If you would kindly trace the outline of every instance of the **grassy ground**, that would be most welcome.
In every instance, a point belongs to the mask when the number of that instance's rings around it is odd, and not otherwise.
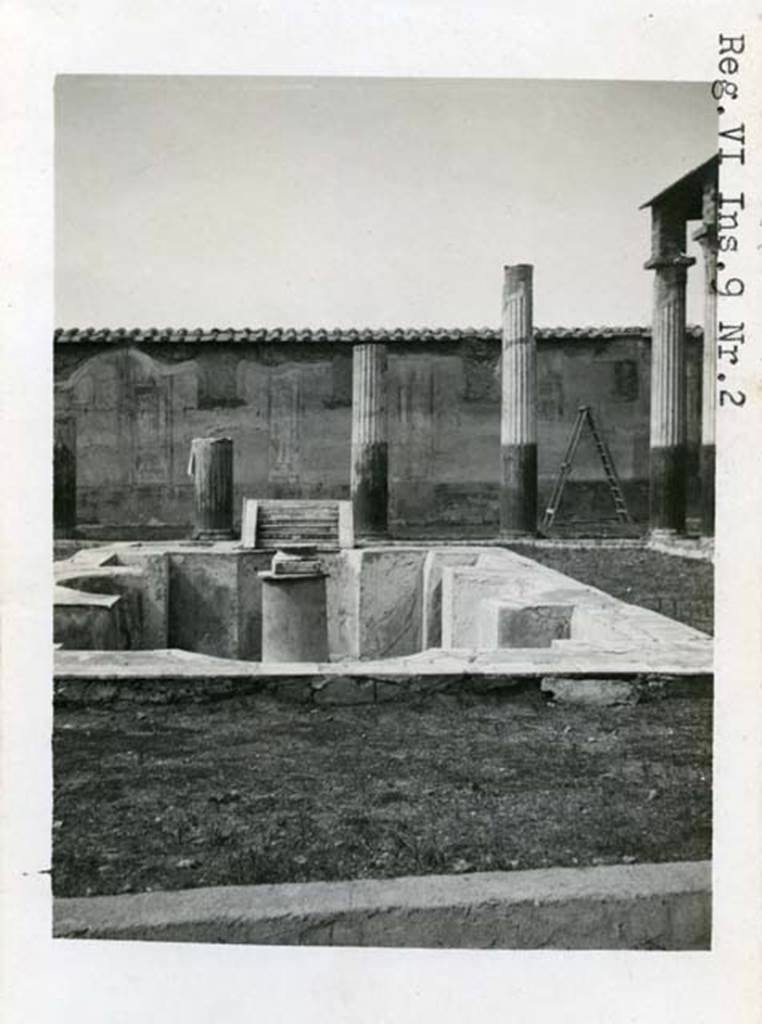
[[[460,705],[449,702],[313,710],[250,696],[209,705],[124,707],[105,710],[58,710],[55,725],[54,891],[59,897],[210,885],[394,876],[419,873],[531,868],[543,866],[707,858],[711,850],[711,701],[678,699],[630,707],[599,709],[549,705],[535,690],[509,699],[484,698]]]
[[[680,700],[600,710],[548,705],[536,692],[509,699],[483,698],[458,706],[448,702],[312,710],[252,697],[206,705],[119,707],[102,710],[56,710],[54,737],[55,799],[53,882],[56,895],[82,895],[221,884],[259,883],[652,860],[706,858],[711,852],[711,701]],[[622,598],[711,631],[712,565],[635,549],[516,548],[524,554]]]

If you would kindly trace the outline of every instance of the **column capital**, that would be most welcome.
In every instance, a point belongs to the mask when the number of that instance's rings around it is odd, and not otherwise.
[[[503,269],[504,273],[504,279],[508,280],[525,281],[532,279],[534,264],[513,264],[511,265],[504,265]]]
[[[705,251],[716,252],[718,245],[718,233],[716,225],[703,223],[691,236],[693,240],[698,242]]]
[[[662,255],[652,257],[644,263],[644,269],[651,270],[664,270],[673,269],[687,273],[687,269],[696,263],[695,258],[684,255]]]

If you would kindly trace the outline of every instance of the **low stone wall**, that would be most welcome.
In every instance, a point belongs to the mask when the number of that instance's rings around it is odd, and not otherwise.
[[[143,630],[129,646],[135,649],[172,647],[226,658],[258,660],[261,656],[262,593],[259,573],[270,567],[273,551],[243,549],[236,543],[154,542],[150,543],[123,543],[78,551],[68,561],[56,562],[56,575],[61,582],[75,578],[80,589],[119,588],[119,577],[139,574],[143,593],[141,616]],[[328,646],[331,660],[390,657],[416,653],[422,649],[422,592],[423,564],[428,549],[421,546],[352,549],[319,554],[327,571]],[[80,629],[75,640],[73,632],[60,636],[67,648],[93,648],[99,645]],[[103,647],[114,647],[104,640]]]
[[[181,651],[145,652],[55,652],[54,700],[58,706],[87,706],[132,703],[208,702],[252,694],[314,706],[351,705],[407,701],[417,703],[447,700],[458,703],[489,697],[520,700],[522,693],[540,688],[550,695],[563,688],[561,699],[589,702],[590,693],[599,695],[598,702],[612,704],[712,696],[713,686],[711,671],[696,658],[680,667],[678,654],[673,670],[643,667],[640,671],[618,658],[580,656],[570,659],[556,650],[544,650],[542,658],[490,661],[488,656],[430,654],[371,663],[271,665],[205,657]]]
[[[58,899],[54,901],[54,937],[69,938],[300,945],[496,949],[611,949],[690,950],[711,948],[711,868],[707,862],[672,863],[540,870],[287,885],[237,886],[118,896]]]

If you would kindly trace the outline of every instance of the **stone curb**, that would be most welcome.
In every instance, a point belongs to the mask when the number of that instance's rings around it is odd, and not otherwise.
[[[69,938],[262,944],[495,949],[599,949],[708,950],[711,943],[711,862],[674,862],[668,863],[537,870],[277,885],[217,887],[165,892],[54,900],[54,938]]]
[[[714,562],[714,538],[705,538],[693,541],[678,537],[674,539],[658,538],[651,538],[646,545],[648,550],[672,556],[710,562]]]

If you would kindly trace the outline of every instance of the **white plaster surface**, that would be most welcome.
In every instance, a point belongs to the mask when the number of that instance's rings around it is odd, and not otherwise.
[[[535,675],[550,672],[710,672],[712,639],[696,630],[648,610],[623,603],[605,593],[502,548],[413,545],[386,545],[337,552],[326,556],[329,657],[358,675],[364,671],[351,663],[363,659],[369,671],[397,673],[408,669],[398,660],[416,656],[438,633],[435,620],[441,615],[441,645],[448,652],[468,651],[467,665],[459,671],[485,671],[492,661],[500,666],[499,671]],[[71,559],[55,564],[59,580],[70,574],[124,572],[123,565],[140,566],[147,572],[145,613],[150,625],[145,641],[159,648],[169,632],[162,629],[162,618],[172,621],[171,610],[166,611],[168,586],[166,562],[177,568],[187,563],[225,561],[235,556],[257,559],[257,552],[245,552],[234,542],[203,545],[181,542],[121,543],[78,551]],[[552,648],[516,648],[508,664],[498,649],[483,659],[487,648],[495,648],[501,601],[508,608],[573,605],[571,639],[553,641]],[[232,614],[215,628],[220,636],[242,634],[233,645],[214,641],[219,652],[256,657],[258,652],[259,591],[246,588],[247,618]],[[480,634],[480,621],[487,615],[496,627]],[[414,670],[439,657],[435,647]],[[235,675],[230,661],[225,660],[224,674]],[[256,675],[255,663],[248,662],[245,674]],[[58,591],[62,603],[75,600]],[[441,672],[441,660],[430,672]],[[108,658],[100,664],[108,670]]]
[[[445,567],[458,566],[473,566],[481,555],[489,549],[464,547],[458,548],[433,549],[428,551],[424,560],[422,590],[422,644],[424,648],[439,647],[442,642],[442,574]]]
[[[483,649],[485,643],[492,643],[494,630],[489,629],[490,617],[497,618],[501,602],[509,609],[555,605],[572,605],[571,641],[588,643],[592,648],[606,650],[613,646],[619,649],[711,644],[710,638],[704,633],[652,611],[623,602],[596,588],[588,586],[531,560],[507,551],[492,551],[487,555],[481,555],[473,567],[444,566],[442,572],[442,645],[444,649],[461,648]],[[560,649],[566,641],[557,639],[553,644]]]
[[[405,675],[510,676],[536,678],[555,673],[566,675],[572,674],[631,675],[644,674],[685,675],[712,674],[712,646],[708,642],[658,647],[643,651],[639,646],[600,651],[586,645],[532,649],[508,649],[486,652],[463,649],[429,651],[406,657],[333,663],[304,662],[272,664],[208,656],[175,649],[151,651],[56,651],[54,655],[55,679],[69,679],[208,678],[212,677],[267,678],[322,675],[331,676],[376,677]]]
[[[422,574],[426,548],[412,547],[406,549],[366,548],[361,551],[359,623],[359,653],[361,657],[382,658],[411,654],[420,651],[422,646]]]

